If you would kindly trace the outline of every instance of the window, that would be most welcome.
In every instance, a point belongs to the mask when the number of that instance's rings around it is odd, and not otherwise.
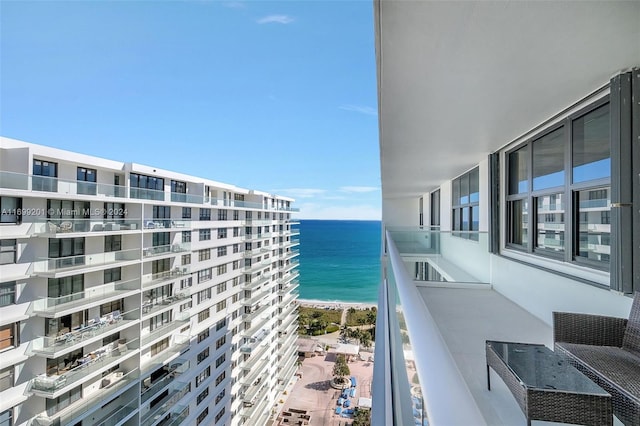
[[[6,239],[4,240],[0,240],[0,265],[16,263],[17,257],[17,239]]]
[[[79,274],[77,275],[60,278],[48,278],[48,297],[57,300],[51,300],[50,303],[58,304],[65,303],[85,297],[82,293],[84,290],[84,274]]]
[[[226,282],[224,282],[219,284],[216,287],[217,294],[219,294],[227,290],[227,286]]]
[[[22,217],[21,213],[22,203],[22,198],[2,196],[0,196],[0,209],[1,213],[0,218],[0,223],[5,224],[20,224]]]
[[[78,386],[70,391],[63,394],[56,398],[52,399],[46,399],[46,411],[48,416],[53,416],[58,412],[68,407],[68,406],[81,399],[82,395],[82,386]]]
[[[121,267],[116,267],[118,268],[113,268],[105,270],[104,273],[104,278],[103,282],[105,283],[109,283],[122,280],[121,279],[122,275],[121,271]]]
[[[223,381],[226,376],[226,371],[221,372],[216,378],[215,382],[215,386],[217,386]]]
[[[8,389],[14,387],[14,378],[15,366],[10,366],[0,370],[0,392]]]
[[[162,274],[169,271],[170,269],[170,260],[172,259],[158,259],[160,260],[156,260],[152,261],[152,273],[154,276],[160,274]]]
[[[211,209],[207,208],[200,208],[200,210],[199,215],[200,213],[199,219],[202,221],[207,221],[211,220]]]
[[[181,264],[183,265],[187,265],[191,263],[191,254],[184,254],[186,255],[182,255],[181,260]]]
[[[0,326],[0,351],[19,346],[19,323],[13,323]]]
[[[225,361],[226,359],[226,354],[222,354],[216,359],[215,364],[216,368],[220,367]]]
[[[220,264],[217,268],[217,275],[221,275],[226,273],[227,271],[227,265],[225,264],[221,265]]]
[[[110,202],[104,202],[104,219],[123,219],[126,215],[127,211],[124,203]]]
[[[124,299],[119,299],[109,302],[103,303],[100,307],[100,316],[104,316],[118,311],[122,313],[124,310]]]
[[[238,244],[233,244],[233,252],[234,254],[239,252],[240,245]]]
[[[153,317],[149,321],[149,332],[163,327],[171,322],[171,311],[167,311]]]
[[[440,227],[440,190],[436,190],[430,194],[430,225],[436,227]]]
[[[227,229],[225,228],[219,228],[217,231],[217,238],[220,239],[227,238]]]
[[[221,419],[224,415],[225,413],[225,409],[224,407],[216,414],[215,419],[215,423],[217,424]]]
[[[198,304],[210,299],[211,297],[212,291],[211,293],[211,288],[208,288],[198,292],[197,297]]]
[[[198,322],[202,322],[209,318],[210,316],[210,309],[208,308],[198,313]]]
[[[35,159],[33,159],[33,170],[32,189],[38,191],[57,192],[57,185],[58,167],[57,163]]]
[[[198,271],[198,284],[205,282],[212,279],[212,268],[208,268],[203,270]]]
[[[191,287],[193,283],[192,277],[187,277],[189,278],[185,278],[180,281],[180,289],[183,289]]]
[[[122,235],[106,235],[104,239],[104,252],[109,252],[118,251],[122,250]]]
[[[0,426],[13,426],[13,408],[9,408],[9,409],[2,412],[0,412]]]
[[[198,425],[203,422],[206,418],[208,414],[208,407],[207,407],[198,415],[196,423]]]
[[[611,231],[610,218],[611,188],[610,183],[611,167],[609,134],[610,130],[609,104],[600,101],[568,118],[507,153],[507,246],[525,251],[604,270],[609,270],[610,237]]]
[[[187,186],[186,182],[171,180],[171,201],[178,202],[186,202],[187,200],[186,194],[187,190]]]
[[[199,405],[209,394],[209,389],[207,386],[197,397],[197,405]]]
[[[226,342],[226,336],[221,336],[216,342],[216,350],[220,349]]]
[[[210,373],[211,371],[210,366],[207,366],[201,373],[196,376],[196,387],[197,387],[205,380],[209,377],[210,377]]]
[[[199,261],[205,261],[210,259],[211,257],[211,249],[203,249],[198,252]]]
[[[169,339],[168,337],[152,345],[150,350],[151,356],[154,356],[163,351],[169,348]]]
[[[93,169],[82,167],[77,167],[77,193],[80,194],[92,195],[96,195],[97,191],[97,173],[95,169]]]
[[[218,210],[218,220],[222,220],[226,221],[227,219],[227,210],[225,209],[220,209],[222,210]]]
[[[216,304],[216,312],[220,312],[222,310],[226,308],[226,300],[222,300]]]
[[[85,259],[84,258],[85,246],[84,238],[66,238],[62,239],[52,238],[49,239],[49,258],[60,259],[55,262],[55,268],[59,268],[84,264]]]
[[[0,307],[15,304],[16,300],[16,282],[14,281],[8,282],[0,283]]]
[[[216,396],[215,401],[215,405],[217,405],[224,397],[226,393],[226,389],[224,389]]]
[[[219,257],[226,256],[227,254],[227,248],[226,246],[222,246],[217,248],[217,256]]]
[[[197,343],[200,343],[209,337],[210,333],[209,329],[207,327],[207,329],[199,333],[197,339]]]
[[[468,231],[479,231],[479,169],[476,168],[452,181],[452,205],[453,209],[452,216],[452,229],[455,231],[465,231],[452,234],[457,236],[477,240],[479,234]]]
[[[199,364],[207,358],[209,357],[209,347],[207,347],[197,355],[197,364]]]
[[[191,242],[191,231],[182,231],[181,235],[182,237],[182,243],[186,243]]]
[[[182,219],[191,219],[191,208],[189,207],[183,207],[182,210]]]
[[[134,173],[130,173],[130,194],[131,198],[158,200],[164,200],[164,179],[162,178],[150,176]]]
[[[218,331],[225,327],[227,323],[227,321],[225,317],[224,319],[220,320],[216,323],[216,331]]]
[[[211,229],[200,229],[199,232],[199,241],[203,241],[210,240],[211,238]]]
[[[240,267],[240,261],[238,260],[232,262],[232,269],[235,270],[239,269]]]

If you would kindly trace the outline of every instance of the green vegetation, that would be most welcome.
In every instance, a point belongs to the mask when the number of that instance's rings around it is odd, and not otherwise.
[[[354,420],[352,424],[352,426],[370,426],[371,424],[370,413],[371,415],[370,410],[364,409],[357,409],[354,416]]]
[[[344,378],[350,375],[350,370],[347,364],[345,356],[342,354],[338,354],[333,368],[333,374],[335,378],[337,378],[336,382],[346,383],[345,382]]]
[[[346,323],[347,326],[355,326],[370,325],[374,325],[376,321],[377,310],[374,306],[373,308],[367,308],[363,310],[359,310],[354,308],[349,308],[347,312]]]
[[[354,340],[364,347],[370,347],[371,343],[375,340],[375,331],[374,327],[369,330],[363,330],[357,328],[353,329],[342,325],[340,335],[344,340]]]
[[[299,309],[299,327],[298,331],[300,335],[306,335],[315,336],[338,331],[341,319],[342,311],[338,310],[316,308],[300,306]]]

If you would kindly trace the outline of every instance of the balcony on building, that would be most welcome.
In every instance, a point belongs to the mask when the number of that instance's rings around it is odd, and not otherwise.
[[[269,386],[265,385],[261,387],[255,386],[247,391],[242,399],[244,405],[241,416],[247,419],[247,424],[264,424],[269,413],[265,411],[269,402],[266,396],[270,388]],[[265,417],[264,419],[260,419],[260,417]],[[260,389],[259,392],[256,391]]]
[[[278,314],[278,319],[282,320],[286,318],[292,314],[293,312],[297,310],[297,304],[293,303],[291,303],[291,304],[283,308],[281,308],[281,311],[279,315]]]
[[[86,254],[75,256],[52,258],[45,258],[32,263],[32,271],[34,275],[53,278],[61,277],[76,273],[81,270],[88,272],[103,269],[110,267],[125,266],[129,264],[133,264],[140,260],[140,249],[128,249],[109,252]]]
[[[73,351],[98,341],[109,335],[125,330],[133,325],[138,324],[140,319],[140,308],[125,312],[115,311],[89,320],[80,324],[72,324],[72,326],[62,328],[55,335],[49,336],[39,336],[32,340],[29,348],[29,352],[42,357],[53,358],[57,358],[61,356],[65,353]]]
[[[42,374],[31,380],[29,390],[35,395],[47,398],[55,398],[77,386],[97,378],[101,373],[135,355],[139,346],[139,339],[129,339],[123,338],[86,353],[67,358],[55,368],[55,372]],[[120,371],[112,377],[117,381],[129,371]]]
[[[251,353],[265,338],[269,333],[270,330],[266,329],[260,330],[254,335],[246,339],[246,343],[243,344],[240,348],[240,352],[245,353]]]
[[[21,173],[2,171],[0,174],[0,188],[30,191],[52,192],[65,195],[92,196],[122,198],[126,198],[126,188],[123,186],[92,182],[62,179],[57,177],[48,176],[32,175]]]
[[[181,375],[190,369],[190,362],[186,359],[177,358],[167,365],[164,365],[142,380],[141,401],[143,404],[163,390],[172,382],[179,379]]]
[[[128,231],[138,231],[142,229],[142,220],[133,218],[94,218],[38,218],[34,221],[31,229],[29,233],[38,236],[54,238],[81,236],[87,233],[98,233],[105,232],[110,234],[119,233],[125,233]]]
[[[145,259],[153,257],[158,257],[170,255],[174,255],[186,252],[190,252],[191,248],[191,243],[186,242],[184,243],[178,243],[156,246],[145,247],[143,250],[143,256]]]
[[[245,289],[249,290],[253,290],[257,288],[262,285],[266,284],[270,282],[270,273],[269,275],[261,274],[257,274],[253,273],[251,277],[250,281],[245,281],[244,286]]]
[[[553,347],[551,327],[544,322],[491,288],[489,284],[490,264],[487,233],[476,232],[474,236],[457,232],[441,232],[437,230],[388,228],[386,242],[389,260],[387,278],[381,290],[376,336],[391,335],[391,339],[376,339],[374,382],[381,380],[383,372],[397,389],[393,395],[398,404],[391,408],[396,424],[412,423],[427,419],[432,423],[454,423],[464,418],[477,424],[517,424],[524,421],[523,415],[504,384],[493,380],[490,395],[486,389],[486,377],[485,340],[493,340],[540,343]],[[385,391],[373,396],[381,398],[377,404],[382,404]],[[447,387],[446,396],[441,392],[444,383]],[[391,364],[385,360],[395,359]]]
[[[83,291],[59,297],[43,297],[32,302],[31,310],[35,315],[43,317],[54,317],[67,314],[79,309],[85,309],[102,304],[112,299],[124,298],[139,292],[140,282],[138,279],[124,281],[117,281],[96,286],[88,287]]]
[[[187,302],[189,299],[191,289],[187,288],[182,290],[174,290],[172,295],[170,289],[166,295],[159,294],[148,294],[148,293],[158,289],[153,289],[145,291],[143,295],[142,313],[143,319],[147,319],[148,317],[153,316],[173,308]]]
[[[176,313],[171,320],[155,328],[151,331],[149,331],[149,325],[146,320],[143,324],[143,330],[141,336],[142,342],[142,346],[146,346],[151,343],[160,339],[173,331],[182,327],[188,324],[190,319],[189,311],[187,311]]]
[[[170,344],[168,348],[151,357],[149,361],[141,364],[141,374],[146,375],[166,365],[168,369],[174,362],[174,361],[180,357],[182,353],[186,352],[190,345],[190,339],[189,335],[183,334],[177,334],[171,336]]]
[[[152,231],[163,230],[167,230],[171,232],[174,232],[190,230],[193,228],[193,221],[191,220],[180,219],[160,218],[144,218],[142,221],[142,227],[145,231],[154,230]]]
[[[154,273],[147,273],[142,276],[142,284],[143,288],[148,288],[158,286],[188,276],[191,272],[191,265],[185,265],[183,266],[176,266],[166,271]]]
[[[171,382],[165,390],[153,400],[149,403],[150,407],[146,413],[141,413],[141,417],[140,426],[150,426],[163,420],[166,414],[170,412],[175,406],[177,409],[177,404],[189,391],[191,387],[189,381],[181,381],[177,380]],[[180,406],[178,413],[182,411],[184,407]]]
[[[67,407],[40,414],[35,417],[36,424],[55,424],[68,425],[75,424],[95,413],[100,418],[108,422],[118,416],[124,414],[128,415],[138,408],[137,393],[137,386],[139,375],[139,369],[133,369],[121,375],[117,373],[111,373],[100,380],[99,386],[86,386],[79,400],[70,403]],[[116,399],[117,404],[110,403],[107,410],[100,408],[108,401]]]
[[[288,263],[284,265],[282,272],[284,273],[288,272],[292,270],[299,265],[299,260],[295,259],[288,262]]]
[[[279,294],[283,296],[284,296],[290,293],[299,287],[299,282],[297,281],[287,281],[287,283],[285,284],[279,284],[278,289]]]

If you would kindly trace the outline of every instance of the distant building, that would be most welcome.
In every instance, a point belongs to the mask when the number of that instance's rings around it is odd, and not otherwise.
[[[273,405],[296,371],[298,233],[293,199],[133,163],[123,163],[4,138],[0,140],[0,202],[2,210],[0,234],[0,425],[26,425],[254,425],[267,423]]]

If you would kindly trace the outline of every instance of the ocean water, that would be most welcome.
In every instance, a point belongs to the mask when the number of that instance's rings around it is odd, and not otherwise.
[[[300,298],[312,300],[373,303],[377,302],[378,288],[381,278],[380,262],[381,244],[381,221],[317,220],[300,220],[300,279]]]

